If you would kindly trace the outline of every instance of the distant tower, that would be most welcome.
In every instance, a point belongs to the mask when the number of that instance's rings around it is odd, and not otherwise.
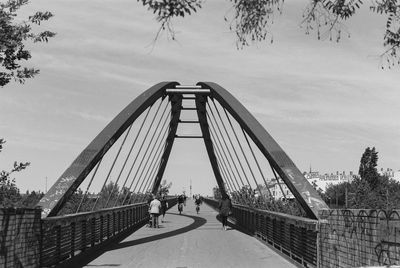
[[[190,198],[192,195],[192,182],[190,179]]]

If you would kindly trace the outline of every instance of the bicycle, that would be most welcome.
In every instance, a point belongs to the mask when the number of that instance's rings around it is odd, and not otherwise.
[[[198,215],[200,210],[200,205],[198,204],[196,204],[196,211]]]

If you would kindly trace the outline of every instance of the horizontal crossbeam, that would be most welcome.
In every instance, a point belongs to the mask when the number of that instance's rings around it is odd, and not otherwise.
[[[175,138],[203,138],[203,136],[198,136],[184,135],[175,135]]]
[[[179,123],[199,123],[199,121],[187,120],[179,120]]]

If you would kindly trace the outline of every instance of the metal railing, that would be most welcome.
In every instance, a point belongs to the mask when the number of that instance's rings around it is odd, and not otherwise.
[[[235,204],[234,203],[230,220],[245,231],[256,237],[261,241],[304,267],[318,267],[318,221],[306,218],[294,216],[286,214],[257,209]],[[216,209],[218,208],[218,200],[204,198],[205,203]]]
[[[42,267],[46,267],[54,265],[72,258],[77,255],[82,253],[89,249],[111,240],[118,236],[138,229],[144,225],[149,221],[148,203],[139,203],[115,208],[103,209],[98,211],[59,216],[42,219],[42,240],[40,262]],[[169,209],[176,204],[176,198],[172,198],[167,200]]]

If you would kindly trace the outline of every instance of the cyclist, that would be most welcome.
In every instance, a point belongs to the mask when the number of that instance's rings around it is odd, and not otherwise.
[[[199,214],[200,206],[202,202],[200,195],[198,195],[195,197],[195,201],[196,209],[197,214]]]
[[[181,214],[183,210],[183,204],[185,200],[183,199],[185,199],[183,194],[181,195],[179,195],[178,198],[178,208],[179,214]]]

